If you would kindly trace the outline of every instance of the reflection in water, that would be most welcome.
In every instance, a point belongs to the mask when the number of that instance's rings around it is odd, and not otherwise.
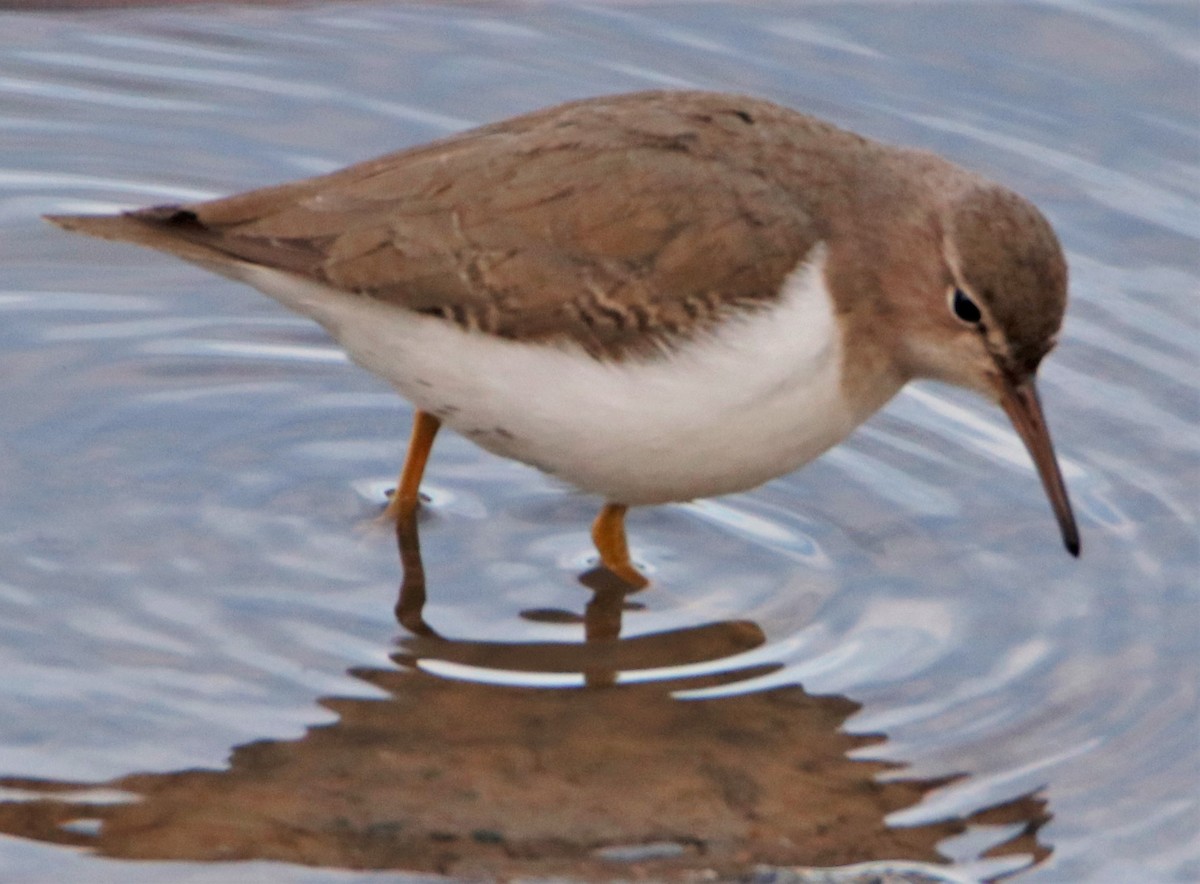
[[[913,764],[881,778],[971,774],[887,819],[925,824],[1044,788],[1055,822],[1039,830],[1054,858],[1028,875],[1029,882],[1200,881],[1196,773],[1199,768],[1200,137],[1195,96],[1196,3],[301,3],[65,15],[0,11],[0,775],[98,781],[136,771],[220,766],[231,745],[287,738],[336,716],[310,704],[318,696],[363,695],[342,677],[351,660],[381,670],[393,694],[354,713],[384,719],[439,676],[515,686],[570,685],[563,698],[624,691],[633,682],[732,668],[749,661],[784,664],[773,676],[721,689],[743,695],[766,681],[843,694],[865,705],[844,726],[889,740],[853,753]],[[598,648],[538,649],[545,653],[588,654],[556,663],[416,638],[404,648],[424,674],[382,657],[396,628],[386,622],[392,550],[346,528],[378,498],[402,420],[395,395],[345,364],[316,326],[307,327],[269,300],[151,256],[56,235],[37,217],[215,195],[317,172],[564,99],[677,84],[753,92],[889,141],[922,144],[1034,197],[1068,240],[1075,300],[1046,384],[1079,512],[1097,538],[1079,563],[1045,542],[1045,508],[1017,440],[982,406],[934,387],[908,389],[849,443],[792,477],[745,496],[638,514],[639,554],[657,565],[656,587],[625,602],[623,636],[724,620],[754,619],[769,639],[755,650],[726,657],[748,633],[718,625],[688,647],[668,648],[678,635],[635,639],[603,653],[659,655],[586,666]],[[519,622],[510,605],[570,609],[578,619],[588,596],[560,577],[582,559],[588,515],[534,472],[484,456],[457,438],[440,448],[433,478],[445,508],[435,557],[428,529],[429,623],[449,638],[582,640],[583,626]],[[311,805],[359,790],[366,810],[341,814],[368,837],[402,812],[381,806],[364,748],[347,769],[316,773],[310,791],[281,764],[279,773],[252,772],[262,758],[326,754],[358,718],[294,745],[238,750],[227,773],[140,779],[146,810],[100,806],[109,795],[76,793],[68,802],[44,803],[54,784],[31,787],[30,802],[0,809],[2,828],[94,846],[98,853],[220,853],[197,815],[224,821],[230,852],[284,854],[288,826],[296,843],[312,843],[297,812],[278,813],[280,832],[255,845],[267,827],[249,793],[254,778]],[[155,865],[79,855],[0,835],[0,881],[159,882],[177,876]],[[1016,804],[1012,826],[1002,816],[940,845],[967,864],[1039,812]],[[343,873],[177,864],[187,880],[343,880]],[[838,820],[832,776],[791,793],[845,843],[861,828]],[[812,738],[801,726],[775,754],[797,763]],[[660,661],[711,654],[718,662],[660,672]],[[747,776],[768,780],[759,755],[739,747]],[[845,793],[873,788],[867,765],[837,767],[859,778]],[[351,849],[323,845],[323,856],[350,863]],[[616,688],[583,691],[619,669]],[[404,723],[386,722],[394,744],[404,745]]]
[[[584,643],[498,643],[458,640],[438,635],[422,618],[426,585],[415,524],[396,533],[404,572],[396,616],[411,633],[393,656],[397,669],[355,669],[351,674],[381,690],[381,699],[323,699],[338,721],[309,729],[298,741],[260,741],[235,748],[227,769],[133,774],[99,785],[10,778],[0,781],[0,832],[56,843],[83,846],[109,857],[204,860],[267,859],[340,867],[431,871],[459,876],[558,875],[595,879],[620,874],[672,879],[706,870],[723,878],[746,873],[756,865],[827,866],[877,859],[942,860],[936,844],[975,825],[1004,827],[988,856],[1024,854],[1039,862],[1049,854],[1036,835],[1049,816],[1042,800],[1031,794],[972,815],[921,827],[891,828],[884,819],[950,780],[895,779],[892,764],[850,760],[848,752],[881,738],[848,735],[840,727],[859,706],[843,696],[813,697],[797,686],[697,701],[675,700],[674,691],[738,683],[773,666],[689,677],[662,669],[731,658],[765,643],[761,628],[750,622],[716,622],[649,636],[621,639],[622,617],[639,607],[600,575],[584,575],[594,594],[581,617],[566,612],[530,611],[525,617],[582,622]],[[574,688],[527,688],[535,676],[561,675]]]

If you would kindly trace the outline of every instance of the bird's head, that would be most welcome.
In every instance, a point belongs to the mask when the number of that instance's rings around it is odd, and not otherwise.
[[[1035,386],[1036,372],[1044,356],[1055,346],[1067,302],[1067,267],[1060,244],[1049,223],[1031,203],[1002,187],[978,182],[944,204],[938,218],[941,235],[942,286],[924,295],[926,301],[918,332],[908,337],[908,361],[914,376],[929,377],[975,390],[1003,407],[1032,456],[1055,513],[1067,550],[1077,557],[1080,545],[1077,528]]]

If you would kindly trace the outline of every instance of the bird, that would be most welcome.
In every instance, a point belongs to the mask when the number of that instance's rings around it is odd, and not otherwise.
[[[542,109],[371,159],[331,173],[206,201],[154,206],[112,214],[45,216],[64,229],[157,249],[249,285],[322,325],[356,363],[389,382],[415,409],[407,453],[385,514],[399,522],[416,518],[420,483],[438,430],[443,424],[495,454],[520,461],[604,502],[590,532],[602,566],[635,589],[649,582],[630,557],[624,520],[629,509],[746,491],[797,469],[839,443],[912,380],[934,379],[974,391],[1004,409],[1033,460],[1069,553],[1079,556],[1079,533],[1037,391],[1037,370],[1058,339],[1067,303],[1068,265],[1052,225],[1033,204],[1009,189],[927,151],[882,143],[764,99],[719,92],[660,90],[594,97]]]

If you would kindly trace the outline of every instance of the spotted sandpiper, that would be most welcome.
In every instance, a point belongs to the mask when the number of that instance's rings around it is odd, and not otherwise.
[[[881,144],[769,102],[721,93],[656,91],[588,99],[531,113],[305,180],[204,202],[153,207],[114,215],[49,217],[66,229],[157,248],[253,286],[323,325],[357,363],[391,382],[416,408],[407,457],[387,512],[399,521],[413,518],[423,471],[437,430],[444,423],[492,452],[524,462],[605,500],[591,532],[603,565],[634,587],[647,582],[630,560],[623,523],[627,508],[747,490],[806,463],[845,438],[913,378],[933,378],[975,390],[1003,406],[1033,458],[1069,551],[1078,556],[1079,536],[1034,384],[1037,367],[1056,342],[1067,299],[1067,267],[1053,228],[1025,198],[929,153]]]

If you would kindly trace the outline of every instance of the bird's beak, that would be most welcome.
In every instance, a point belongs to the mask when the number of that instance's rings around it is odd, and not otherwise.
[[[1066,549],[1076,558],[1080,553],[1080,538],[1068,495],[1036,389],[1033,378],[1015,382],[1002,375],[999,388],[1001,404],[1028,450],[1036,467],[1058,522]]]

